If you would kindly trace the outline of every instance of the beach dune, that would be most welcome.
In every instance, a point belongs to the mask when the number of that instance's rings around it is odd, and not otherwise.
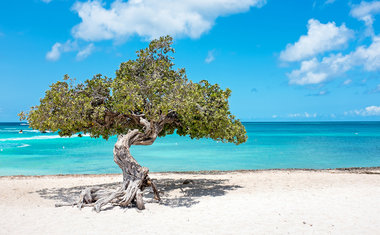
[[[119,234],[123,233],[150,234],[280,234],[288,233],[317,234],[377,234],[380,228],[380,168],[364,168],[358,169],[324,170],[280,170],[176,173],[151,173],[151,177],[156,179],[162,198],[160,203],[154,202],[152,193],[148,192],[144,195],[146,209],[142,211],[132,208],[109,207],[97,214],[90,208],[55,207],[56,203],[70,202],[84,187],[92,185],[103,185],[107,187],[117,187],[122,175],[78,175],[56,176],[18,176],[0,177],[0,234]]]

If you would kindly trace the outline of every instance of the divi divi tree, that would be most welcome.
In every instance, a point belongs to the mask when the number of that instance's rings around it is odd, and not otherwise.
[[[40,101],[39,105],[32,107],[28,113],[20,112],[21,119],[27,119],[31,128],[43,131],[51,131],[58,132],[60,136],[67,136],[87,134],[94,138],[100,137],[107,140],[111,136],[119,136],[113,151],[115,163],[121,168],[123,175],[123,183],[117,190],[113,191],[98,187],[88,188],[81,193],[80,198],[75,204],[79,207],[92,206],[99,212],[104,205],[110,203],[114,205],[127,206],[132,203],[140,209],[144,208],[142,192],[148,186],[153,188],[155,199],[160,200],[159,192],[148,175],[148,168],[140,166],[130,153],[130,146],[135,145],[152,145],[157,138],[176,133],[181,136],[188,136],[195,139],[204,138],[210,138],[214,140],[239,144],[247,140],[245,128],[229,111],[228,99],[231,93],[229,89],[223,90],[216,84],[210,84],[206,79],[196,83],[187,79],[185,69],[174,69],[172,39],[169,35],[150,42],[149,47],[137,51],[136,59],[121,63],[120,67],[116,72],[116,77],[112,79],[99,74],[83,83],[76,83],[66,75],[63,80],[52,84]]]

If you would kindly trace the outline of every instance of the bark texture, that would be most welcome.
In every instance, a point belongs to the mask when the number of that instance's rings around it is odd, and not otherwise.
[[[108,204],[125,207],[135,204],[137,208],[141,210],[145,208],[143,198],[143,192],[146,187],[152,187],[154,194],[154,199],[160,200],[159,193],[155,185],[148,175],[149,170],[145,167],[142,167],[133,157],[130,152],[130,147],[133,145],[151,145],[157,137],[157,133],[162,130],[162,126],[148,122],[147,120],[140,117],[140,124],[143,125],[143,131],[137,129],[129,130],[127,134],[118,136],[118,139],[114,147],[114,161],[121,169],[123,173],[123,183],[119,188],[113,191],[108,190],[98,187],[93,187],[83,190],[77,202],[70,205],[75,205],[79,208],[86,206],[92,206],[99,213],[103,207]],[[63,206],[62,204],[56,206]],[[164,122],[158,124],[164,124]]]

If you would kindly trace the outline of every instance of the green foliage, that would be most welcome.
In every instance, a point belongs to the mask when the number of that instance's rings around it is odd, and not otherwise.
[[[216,140],[238,144],[245,142],[247,138],[244,126],[229,111],[228,99],[231,93],[229,89],[223,90],[217,84],[213,85],[204,80],[198,83],[194,83],[186,78],[185,69],[173,70],[173,59],[170,55],[174,53],[172,46],[172,39],[169,35],[151,42],[148,48],[137,51],[137,59],[122,63],[116,73],[116,77],[112,79],[98,75],[82,83],[77,84],[65,74],[64,80],[52,84],[38,106],[32,107],[28,115],[23,112],[19,114],[21,120],[27,118],[32,128],[44,131],[49,130],[58,131],[61,136],[70,136],[78,132],[88,133],[93,137],[102,137],[106,139],[113,135],[123,134],[132,129],[138,129],[143,130],[144,126],[139,121],[140,116],[145,119],[159,131],[158,136],[164,136],[176,132],[180,135],[188,135],[192,138],[211,138]]]

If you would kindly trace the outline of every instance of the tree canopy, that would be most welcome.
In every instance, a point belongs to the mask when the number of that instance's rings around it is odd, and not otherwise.
[[[52,84],[40,101],[39,105],[32,107],[28,114],[20,113],[21,120],[27,118],[31,128],[43,131],[49,130],[56,131],[62,136],[69,136],[79,133],[88,134],[92,137],[101,137],[107,139],[113,135],[125,134],[130,130],[136,129],[142,132],[146,131],[147,125],[159,136],[164,136],[175,132],[182,136],[188,135],[192,138],[209,138],[220,141],[238,144],[245,142],[247,138],[245,128],[241,123],[229,110],[228,98],[231,94],[231,89],[222,90],[218,84],[211,84],[205,80],[194,82],[188,79],[184,69],[174,69],[172,39],[169,35],[150,42],[149,47],[137,51],[137,58],[120,64],[114,79],[99,74],[81,83],[77,83],[66,74],[63,80]]]

